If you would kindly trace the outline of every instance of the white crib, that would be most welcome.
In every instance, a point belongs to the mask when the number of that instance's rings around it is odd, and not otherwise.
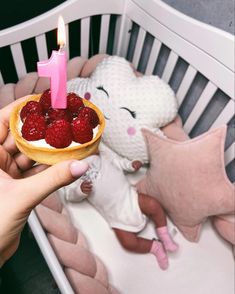
[[[235,125],[234,106],[234,36],[186,16],[158,0],[68,0],[54,9],[40,16],[5,30],[0,31],[0,53],[7,66],[1,65],[0,78],[0,85],[22,77],[29,71],[33,71],[32,64],[36,65],[36,61],[49,59],[51,49],[55,49],[49,40],[57,26],[58,15],[62,15],[66,23],[67,39],[67,49],[69,58],[79,54],[85,58],[97,53],[105,53],[122,56],[131,61],[138,70],[145,74],[157,74],[172,87],[176,94],[180,107],[179,112],[183,120],[185,130],[193,137],[209,129],[226,123],[228,127],[225,150],[226,171],[230,180],[235,182],[234,159],[235,142],[234,129]],[[103,261],[109,270],[111,283],[119,289],[121,293],[131,294],[176,293],[183,293],[205,294],[210,292],[232,294],[234,290],[233,279],[234,272],[233,263],[228,245],[217,237],[206,225],[199,244],[192,244],[186,241],[178,233],[176,237],[184,249],[184,253],[172,258],[174,263],[171,267],[169,274],[159,274],[154,281],[154,274],[146,272],[146,277],[141,277],[137,267],[142,265],[149,269],[153,267],[152,263],[140,256],[124,253],[119,247],[103,221],[92,209],[87,203],[79,206],[67,206],[75,221],[83,231],[87,232],[89,241],[92,248]],[[30,226],[53,275],[62,293],[74,293],[60,265],[34,212],[32,212],[29,221]],[[94,228],[86,220],[87,213],[91,213],[96,220],[96,234],[91,234]],[[186,263],[186,268],[177,271],[177,266]],[[144,233],[147,237],[153,228],[148,227]],[[187,277],[188,283],[179,282],[182,277]],[[129,277],[123,277],[123,268],[128,273]],[[106,237],[109,241],[109,245],[103,243]],[[212,250],[205,250],[210,246]],[[197,258],[201,263],[196,262]],[[197,275],[200,270],[201,274]]]

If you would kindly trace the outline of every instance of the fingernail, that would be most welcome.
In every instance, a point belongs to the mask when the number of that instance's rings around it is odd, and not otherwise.
[[[80,176],[86,172],[88,168],[88,164],[86,162],[82,161],[73,161],[70,165],[70,170],[73,177],[75,177],[75,178]]]

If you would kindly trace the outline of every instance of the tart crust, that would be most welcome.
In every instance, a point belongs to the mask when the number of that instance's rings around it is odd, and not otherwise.
[[[89,107],[95,110],[99,118],[99,122],[98,131],[94,138],[90,141],[84,144],[58,149],[55,148],[39,147],[33,145],[28,141],[23,138],[19,129],[20,111],[28,101],[39,101],[41,94],[37,95],[32,95],[26,96],[26,100],[15,107],[12,112],[10,118],[10,129],[13,136],[16,144],[19,150],[26,155],[31,159],[37,162],[45,164],[52,165],[61,161],[71,159],[76,159],[80,160],[96,152],[98,148],[105,125],[105,119],[101,111],[91,102],[84,99],[83,100],[84,105]]]

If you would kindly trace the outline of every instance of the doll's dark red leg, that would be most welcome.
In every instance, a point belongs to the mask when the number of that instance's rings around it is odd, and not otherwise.
[[[124,248],[129,251],[139,253],[150,253],[154,254],[161,269],[165,270],[168,266],[168,258],[165,251],[163,246],[162,243],[156,240],[151,240],[145,239],[136,235],[136,234],[118,229],[114,229],[114,231],[119,241]]]
[[[121,244],[126,250],[138,253],[149,253],[151,248],[152,244],[153,241],[138,236],[134,233],[118,229],[114,228],[114,231],[118,239]]]
[[[177,250],[178,246],[172,238],[169,233],[167,227],[167,222],[165,213],[161,205],[158,200],[150,196],[143,194],[139,194],[139,203],[141,211],[149,217],[155,223],[157,235],[163,244],[166,250],[169,251],[173,252]]]
[[[138,197],[139,201],[139,205],[142,212],[150,218],[154,223],[157,228],[166,226],[167,222],[165,212],[158,200],[152,197],[145,194],[139,194]]]

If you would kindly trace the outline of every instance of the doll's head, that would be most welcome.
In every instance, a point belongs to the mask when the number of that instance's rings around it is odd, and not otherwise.
[[[147,76],[137,77],[129,63],[123,58],[112,56],[106,58],[99,63],[89,78],[82,79],[78,78],[68,82],[68,91],[74,91],[84,98],[88,99],[100,108],[104,114],[106,121],[106,127],[102,137],[103,142],[110,148],[118,154],[131,160],[138,158],[144,162],[148,162],[148,158],[146,146],[141,131],[142,126],[153,130],[161,127],[167,124],[173,120],[177,113],[177,102],[174,93],[168,85],[156,76]]]

